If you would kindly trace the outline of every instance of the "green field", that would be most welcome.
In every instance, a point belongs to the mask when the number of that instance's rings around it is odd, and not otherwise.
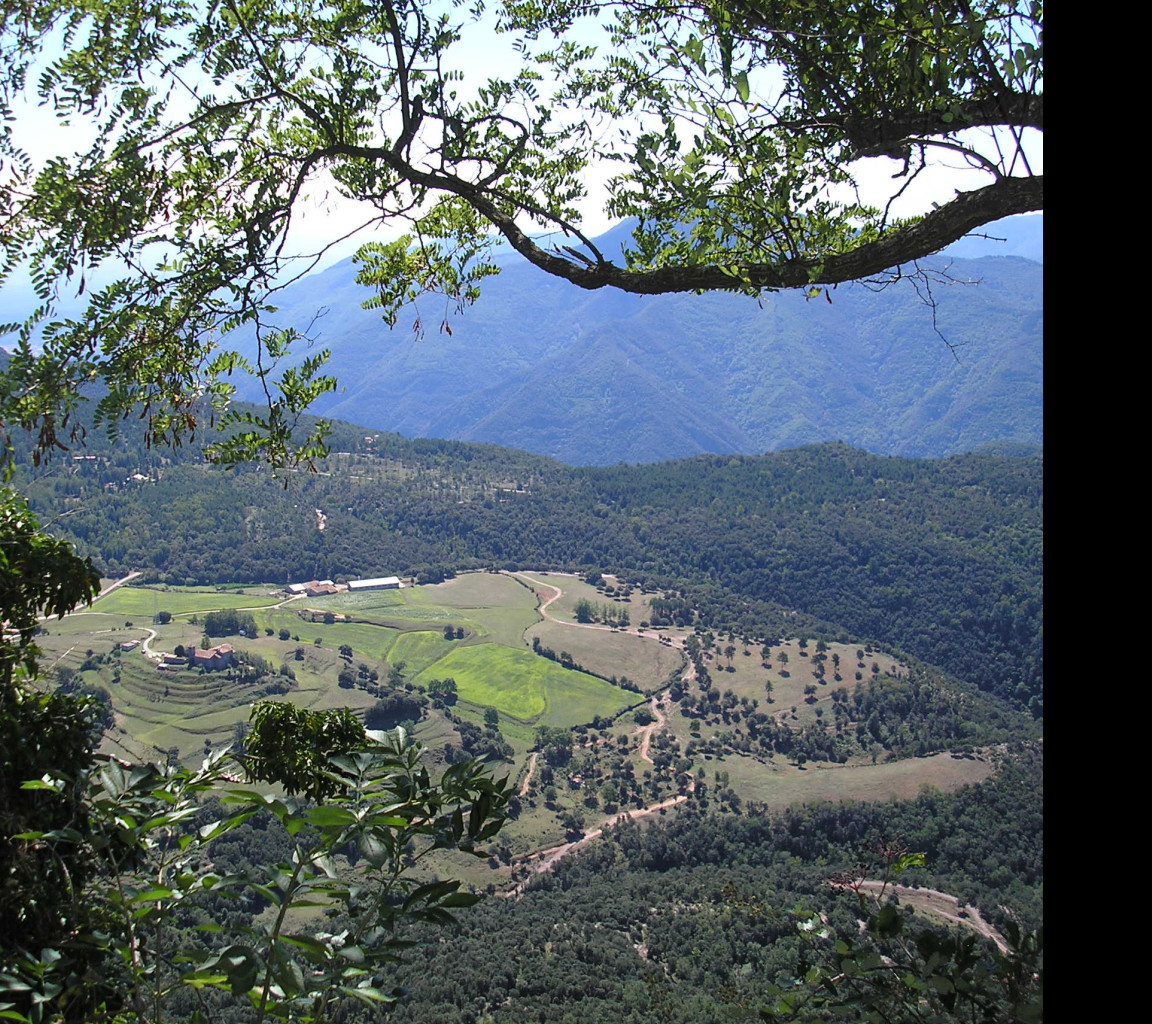
[[[596,715],[612,716],[640,699],[587,674],[569,670],[530,653],[493,644],[479,644],[454,650],[415,678],[416,685],[425,686],[433,678],[454,678],[457,684],[460,699],[481,706],[494,707],[500,712],[523,721],[558,726],[591,720]]]
[[[457,642],[445,640],[441,632],[426,630],[416,630],[399,634],[389,653],[389,661],[393,664],[405,663],[405,673],[410,677],[415,676],[447,656],[454,648]]]
[[[809,766],[805,769],[782,765],[768,765],[746,756],[727,756],[708,763],[709,782],[714,770],[728,771],[731,786],[746,799],[759,802],[774,810],[781,810],[796,804],[842,800],[877,801],[915,798],[926,784],[947,792],[981,781],[992,773],[992,766],[985,761],[954,758],[945,752],[928,757],[907,759],[887,763],[844,766]]]
[[[174,615],[227,609],[264,607],[278,603],[282,598],[266,594],[223,593],[212,590],[185,588],[162,589],[147,587],[123,586],[93,603],[92,610],[116,615],[135,616],[150,620],[158,611],[167,611]]]
[[[537,603],[552,594],[545,581],[566,591],[548,610],[563,620],[581,596],[603,604],[605,597],[574,577],[552,574],[466,573],[439,585],[284,601],[260,588],[248,593],[200,588],[122,587],[93,608],[49,623],[41,640],[47,666],[83,670],[83,682],[109,691],[117,718],[102,744],[107,753],[142,760],[176,747],[187,764],[232,741],[236,725],[247,720],[254,695],[226,674],[157,670],[140,649],[121,653],[119,644],[157,632],[151,648],[160,652],[201,642],[201,627],[188,618],[223,608],[252,608],[259,635],[227,638],[237,649],[261,655],[275,670],[286,663],[297,683],[282,699],[317,710],[339,707],[367,710],[378,698],[362,687],[339,687],[338,675],[347,667],[374,673],[383,684],[402,662],[404,683],[423,691],[434,678],[455,678],[459,700],[453,707],[437,709],[431,702],[414,735],[428,744],[429,765],[438,769],[464,736],[447,714],[485,729],[485,709],[497,709],[501,738],[512,747],[512,762],[496,770],[523,779],[538,725],[574,728],[572,768],[558,767],[552,789],[537,783],[525,797],[522,812],[505,830],[504,840],[518,854],[561,839],[563,814],[580,811],[592,827],[601,810],[569,776],[580,774],[598,788],[612,773],[611,758],[623,758],[637,783],[624,809],[662,802],[679,791],[667,758],[679,759],[689,743],[705,745],[692,754],[690,774],[703,767],[709,785],[719,770],[739,797],[777,808],[813,800],[882,800],[915,795],[925,782],[947,791],[990,772],[987,762],[943,756],[877,764],[865,763],[864,754],[845,765],[795,764],[783,756],[749,756],[715,746],[732,728],[720,713],[686,718],[674,704],[660,730],[645,730],[627,711],[648,700],[584,672],[573,671],[531,652],[532,639],[605,676],[627,677],[648,692],[659,692],[687,661],[681,651],[655,637],[542,619]],[[813,673],[814,644],[805,653],[794,638],[772,647],[765,666],[760,647],[720,633],[705,661],[717,693],[730,691],[795,729],[813,721],[837,688],[851,689],[871,679],[873,661],[883,673],[903,674],[894,658],[848,644],[829,644],[824,684]],[[300,617],[306,609],[337,612],[354,620],[328,623]],[[629,604],[634,625],[646,615],[647,597],[635,592]],[[465,629],[463,639],[444,640],[445,625]],[[162,627],[152,621],[161,609],[178,617]],[[599,731],[585,728],[596,718],[616,720]],[[841,681],[834,680],[832,654],[839,657]],[[661,630],[674,638],[684,638],[685,630]],[[663,757],[661,769],[641,753]],[[696,696],[700,686],[689,679],[685,688]],[[339,653],[345,644],[353,650],[350,661]],[[477,884],[489,869],[480,863]],[[535,589],[517,581],[535,579]],[[786,667],[775,657],[787,653]]]
[[[593,629],[575,624],[569,625],[546,621],[539,622],[528,630],[527,640],[538,637],[543,645],[557,652],[567,651],[577,663],[599,675],[621,677],[626,676],[646,691],[653,691],[666,685],[672,672],[686,664],[686,658],[677,650],[661,643],[654,637],[639,637],[631,634],[598,628]]]

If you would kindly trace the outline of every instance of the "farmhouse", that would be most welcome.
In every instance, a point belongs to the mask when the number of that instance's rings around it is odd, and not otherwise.
[[[208,649],[193,649],[189,661],[190,667],[200,667],[210,671],[218,670],[226,667],[232,663],[234,652],[234,648],[229,644],[225,643]]]
[[[342,584],[334,584],[332,580],[314,580],[306,583],[290,584],[284,589],[290,596],[298,596],[304,594],[311,596],[329,595],[343,592],[348,588]]]
[[[354,592],[359,591],[381,589],[396,589],[400,588],[400,578],[395,576],[376,578],[360,580],[353,580],[348,583],[348,589]]]

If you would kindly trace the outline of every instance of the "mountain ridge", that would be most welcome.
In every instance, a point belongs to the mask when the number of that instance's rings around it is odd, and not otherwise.
[[[403,434],[495,443],[550,455],[572,464],[660,461],[705,452],[750,454],[836,439],[881,454],[932,456],[952,454],[992,441],[1042,442],[1043,266],[1019,255],[957,257],[944,253],[926,281],[872,291],[862,285],[843,287],[812,300],[788,291],[757,299],[731,294],[638,297],[608,290],[588,293],[513,259],[485,286],[480,300],[460,316],[441,302],[423,299],[391,330],[360,304],[366,295],[346,262],[286,289],[280,304],[282,323],[303,329],[321,307],[328,310],[316,323],[316,345],[330,348],[340,391],[317,402],[316,412]],[[1024,230],[1002,230],[1011,248],[1035,253],[1043,219],[1033,216]],[[971,238],[959,250],[972,253],[994,244]],[[622,227],[601,238],[606,248],[620,244]],[[418,320],[427,328],[422,338],[408,329]]]

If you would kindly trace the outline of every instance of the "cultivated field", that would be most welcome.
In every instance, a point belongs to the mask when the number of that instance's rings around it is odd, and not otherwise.
[[[759,711],[796,730],[833,711],[832,693],[864,685],[876,674],[899,676],[906,671],[893,657],[852,644],[827,644],[823,680],[815,670],[817,647],[791,639],[767,649],[729,634],[700,634],[712,694],[724,694],[725,706],[687,715],[668,696],[669,680],[683,678],[679,691],[699,700],[706,696],[683,649],[689,630],[641,630],[650,599],[635,590],[627,601],[631,623],[628,631],[574,622],[575,603],[582,598],[605,605],[605,595],[571,576],[537,573],[508,574],[468,573],[438,585],[312,598],[283,598],[267,587],[244,589],[120,587],[85,611],[46,624],[45,665],[75,672],[84,683],[105,689],[112,697],[116,725],[104,738],[106,752],[140,760],[176,749],[187,763],[231,741],[259,694],[230,671],[156,670],[159,653],[205,643],[200,622],[209,610],[251,609],[258,635],[213,639],[266,660],[273,680],[292,674],[290,691],[274,697],[317,709],[344,707],[367,710],[394,686],[420,695],[433,679],[455,679],[458,701],[449,707],[429,705],[415,731],[439,766],[448,748],[463,743],[460,721],[485,729],[485,715],[497,711],[499,735],[513,750],[507,769],[523,792],[519,816],[500,835],[515,858],[562,842],[575,823],[590,832],[621,811],[675,813],[659,807],[691,798],[699,769],[706,787],[777,808],[816,800],[880,800],[915,795],[925,783],[947,791],[983,778],[992,770],[987,761],[946,755],[874,764],[862,756],[843,766],[746,754],[730,748],[750,714]],[[571,760],[554,766],[531,754],[537,726],[573,728]],[[533,639],[603,677],[627,678],[647,692],[638,694],[532,653]],[[451,868],[479,884],[492,877],[484,862],[452,863]],[[162,626],[152,620],[163,610],[174,617]],[[130,651],[120,649],[127,641],[142,641]],[[326,611],[341,621],[323,622]]]

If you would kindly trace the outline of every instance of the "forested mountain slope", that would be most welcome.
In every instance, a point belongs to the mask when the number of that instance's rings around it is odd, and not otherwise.
[[[833,443],[762,456],[709,456],[640,467],[573,468],[521,452],[443,441],[410,441],[341,424],[333,438],[335,453],[312,473],[298,473],[285,485],[258,467],[224,471],[200,464],[188,451],[178,463],[123,438],[115,448],[95,446],[28,473],[25,488],[36,508],[109,575],[140,568],[170,582],[291,581],[401,573],[433,580],[458,569],[491,566],[610,570],[685,592],[703,623],[765,636],[804,629],[892,644],[985,689],[1041,709],[1043,461],[1038,449],[972,453],[934,461],[881,457]]]
[[[480,300],[462,315],[426,299],[392,329],[360,305],[368,296],[349,261],[302,280],[280,295],[281,322],[305,331],[333,352],[330,367],[343,389],[319,401],[315,411],[411,436],[487,441],[546,454],[577,464],[659,461],[704,452],[760,452],[833,439],[885,454],[939,456],[997,440],[1042,442],[1043,268],[1036,260],[1042,243],[1042,217],[1024,217],[988,229],[1009,239],[1000,246],[972,239],[958,243],[960,256],[935,256],[928,280],[874,291],[863,285],[846,286],[810,301],[797,292],[774,293],[760,301],[727,294],[639,297],[613,291],[584,292],[510,256],[500,275],[485,282]],[[622,224],[599,240],[605,252],[617,251],[629,228]]]

